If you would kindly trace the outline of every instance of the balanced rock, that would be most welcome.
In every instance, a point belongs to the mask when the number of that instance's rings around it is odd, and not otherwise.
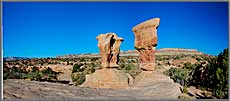
[[[134,81],[132,77],[127,73],[122,72],[124,71],[118,70],[115,68],[103,68],[99,70],[97,70],[92,74],[86,75],[86,80],[81,86],[85,87],[96,88],[100,88],[117,89],[124,89],[128,87],[130,86],[128,85],[133,85],[133,81]]]
[[[155,18],[146,21],[139,24],[134,27],[133,27],[132,31],[134,32],[135,38],[135,47],[138,51],[140,54],[140,67],[142,70],[149,71],[153,71],[155,66],[155,50],[158,42],[157,33],[157,28],[159,25],[160,20],[159,18]]]
[[[118,59],[120,50],[120,46],[122,42],[123,40],[124,42],[124,39],[119,37],[114,33],[108,33],[104,34],[101,34],[96,37],[96,38],[98,41],[98,45],[100,52],[101,57],[102,55],[102,67],[116,67],[120,66],[118,64]]]

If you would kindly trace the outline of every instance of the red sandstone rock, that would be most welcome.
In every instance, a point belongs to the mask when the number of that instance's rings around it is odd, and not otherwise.
[[[140,55],[140,68],[142,68],[142,70],[151,71],[153,71],[155,66],[155,47],[156,47],[158,42],[157,35],[157,28],[159,25],[160,20],[159,18],[155,18],[147,21],[143,22],[139,24],[134,27],[133,27],[132,31],[134,32],[135,36],[135,48],[139,51]]]

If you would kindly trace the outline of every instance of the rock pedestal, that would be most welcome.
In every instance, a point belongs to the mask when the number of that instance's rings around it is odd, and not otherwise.
[[[159,18],[155,18],[146,21],[139,24],[134,27],[133,27],[132,31],[134,32],[135,38],[135,48],[139,51],[140,55],[140,68],[145,71],[153,71],[155,66],[155,49],[157,45],[158,41],[157,34],[157,28],[159,25],[160,20]]]
[[[133,85],[133,81],[134,81],[130,75],[121,71],[122,70],[118,70],[115,68],[103,68],[99,70],[94,71],[96,72],[95,73],[88,75],[86,75],[86,81],[81,85],[84,87],[96,88],[100,88],[117,89],[124,89],[128,87],[130,86],[128,85]]]

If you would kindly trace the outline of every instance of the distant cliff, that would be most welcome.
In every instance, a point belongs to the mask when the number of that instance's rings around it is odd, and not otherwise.
[[[156,50],[156,55],[181,55],[179,54],[184,55],[200,55],[204,53],[198,51],[195,49],[190,49],[174,48],[161,48],[163,49]],[[69,55],[57,56],[57,58],[70,58],[85,57],[99,57],[99,54],[73,54]],[[122,51],[120,52],[120,56],[138,56],[139,54],[137,50],[129,50],[127,51]]]
[[[200,52],[195,49],[189,49],[175,48],[163,48],[158,50],[157,49],[156,55],[177,55],[181,54],[186,55],[200,55],[205,53]]]
[[[10,61],[23,60],[29,59],[31,58],[23,57],[3,57],[3,61]]]

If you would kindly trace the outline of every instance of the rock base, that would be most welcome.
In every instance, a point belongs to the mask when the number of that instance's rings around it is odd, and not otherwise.
[[[154,71],[155,67],[155,63],[140,63],[140,68],[144,71]]]
[[[129,74],[125,73],[120,70],[118,70],[115,68],[102,68],[104,69],[97,70],[92,74],[86,75],[86,81],[81,85],[82,87],[99,88],[117,89],[123,89],[127,88],[131,85],[133,85],[133,79]]]

